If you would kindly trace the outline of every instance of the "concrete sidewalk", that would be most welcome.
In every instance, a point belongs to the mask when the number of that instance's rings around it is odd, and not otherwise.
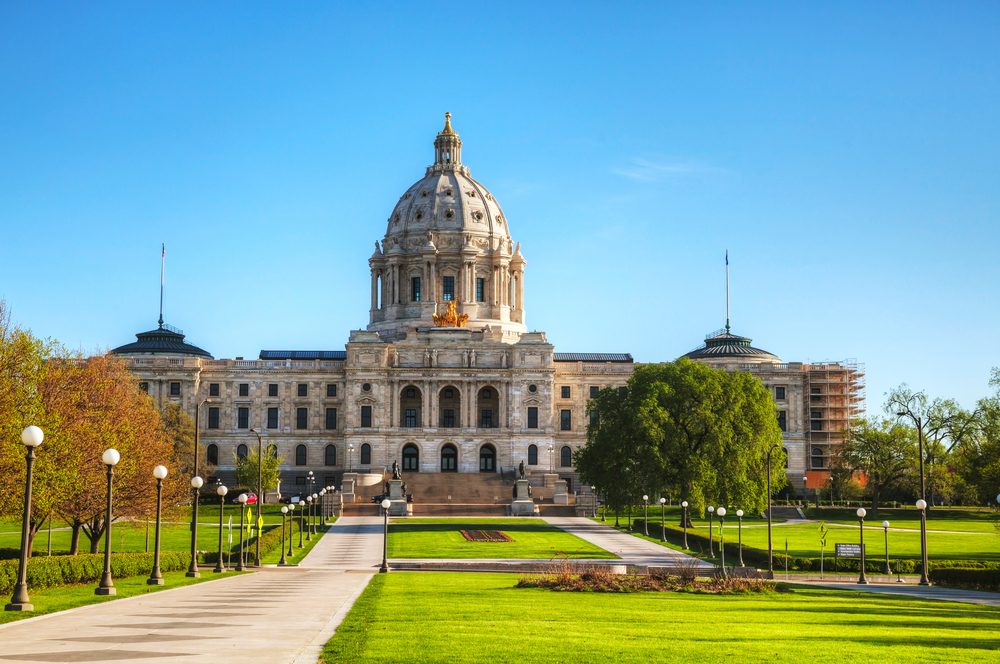
[[[325,535],[299,564],[300,568],[332,570],[375,572],[381,563],[383,550],[383,519],[379,517],[342,517],[330,527]]]
[[[55,662],[140,662],[152,660],[215,664],[221,661],[267,664],[282,663],[308,664],[316,662],[323,646],[372,576],[295,568],[267,568],[259,573],[227,577],[214,581],[90,606],[0,626],[0,661]]]

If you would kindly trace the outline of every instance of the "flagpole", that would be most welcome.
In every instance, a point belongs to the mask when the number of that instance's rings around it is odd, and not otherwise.
[[[162,244],[161,261],[161,273],[160,296],[159,326],[162,328],[163,324],[163,300],[164,278],[165,247],[165,243]]]
[[[729,272],[728,249],[726,249],[726,320],[726,332],[729,333],[730,329],[730,306],[729,283]]]

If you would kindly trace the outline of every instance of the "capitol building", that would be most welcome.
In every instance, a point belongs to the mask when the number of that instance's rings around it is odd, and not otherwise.
[[[163,324],[112,352],[128,358],[142,386],[159,404],[176,403],[195,416],[208,461],[224,481],[231,481],[235,457],[257,444],[254,428],[283,456],[282,483],[305,484],[311,470],[320,486],[338,486],[345,471],[380,473],[397,460],[404,473],[496,473],[525,463],[530,473],[557,475],[576,490],[579,479],[573,468],[572,452],[585,444],[589,401],[602,388],[625,385],[634,369],[629,353],[558,353],[544,332],[527,331],[525,285],[527,262],[499,202],[462,161],[462,143],[448,117],[434,141],[434,162],[393,206],[384,235],[369,258],[371,296],[367,327],[351,331],[342,350],[261,350],[257,359],[214,359],[210,353],[186,342],[182,332]],[[750,339],[732,334],[727,326],[686,356],[731,371],[751,371],[771,389],[789,460],[788,477],[797,489],[818,487],[826,480],[831,452],[840,441],[840,431],[864,409],[864,368],[855,362],[785,363],[774,354],[752,347]]]

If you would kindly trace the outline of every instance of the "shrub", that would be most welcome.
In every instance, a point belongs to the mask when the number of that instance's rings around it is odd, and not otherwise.
[[[1000,569],[968,568],[932,568],[929,575],[932,583],[961,588],[995,591],[1000,590]]]
[[[104,566],[104,554],[81,554],[74,556],[36,556],[29,560],[26,574],[29,590],[34,590],[59,586],[97,581],[102,577]],[[123,578],[148,574],[152,571],[154,553],[113,553],[111,557],[111,570],[114,578]],[[0,564],[0,593],[8,593],[12,591],[17,581],[19,560],[2,560]],[[163,572],[177,571],[187,569],[190,561],[189,554],[173,551],[161,552],[160,567]]]
[[[260,537],[261,545],[261,557],[265,556],[278,549],[282,546],[282,526],[272,526],[264,531]],[[218,559],[218,551],[202,553],[199,557],[199,562],[207,564],[217,563]],[[244,541],[244,549],[249,554],[256,553],[256,537]],[[237,534],[234,538],[235,542],[230,552],[238,556],[239,547]],[[292,519],[292,535],[298,531],[298,520]],[[287,526],[285,536],[288,537]]]

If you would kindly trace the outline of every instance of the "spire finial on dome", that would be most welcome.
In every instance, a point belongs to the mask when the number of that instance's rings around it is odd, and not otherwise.
[[[446,118],[446,123],[444,129],[440,133],[440,135],[457,135],[455,131],[451,128],[450,119],[451,115],[450,112],[446,112],[445,116]]]
[[[444,128],[437,136],[434,142],[435,148],[435,166],[450,168],[454,168],[461,165],[461,139],[451,126],[450,121],[451,113],[445,113],[446,123]]]

